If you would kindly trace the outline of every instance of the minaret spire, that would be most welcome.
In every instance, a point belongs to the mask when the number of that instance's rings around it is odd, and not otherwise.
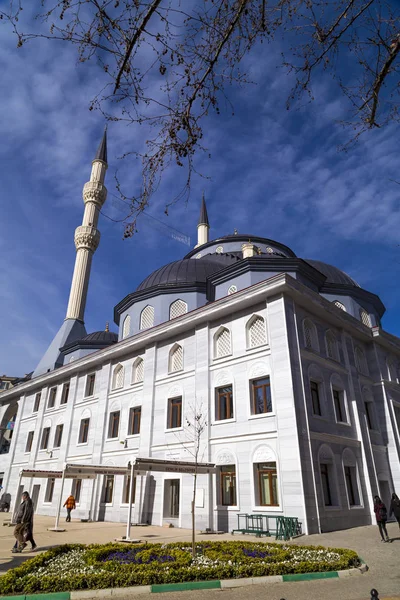
[[[68,306],[66,315],[66,319],[75,319],[83,322],[91,267],[92,257],[98,246],[100,239],[100,233],[97,227],[99,212],[107,197],[107,190],[104,185],[104,181],[107,168],[107,133],[106,128],[93,161],[90,181],[83,186],[83,199],[85,207],[82,225],[76,229],[74,239],[77,253]]]
[[[204,244],[209,241],[209,227],[210,229],[206,205],[204,193],[203,191],[199,220],[197,228],[198,230],[198,242],[196,247]]]

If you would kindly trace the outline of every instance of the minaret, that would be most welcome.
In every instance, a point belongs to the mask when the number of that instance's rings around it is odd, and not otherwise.
[[[75,319],[83,322],[93,254],[96,250],[100,241],[100,233],[97,228],[99,213],[107,197],[107,190],[104,185],[104,181],[107,168],[107,135],[105,129],[103,137],[93,161],[90,181],[85,184],[83,190],[83,199],[85,207],[82,225],[76,229],[74,239],[77,254],[75,264],[68,306],[66,315],[66,319]]]
[[[90,181],[83,186],[83,199],[85,206],[82,224],[76,229],[74,239],[76,250],[76,257],[66,317],[62,325],[33,373],[33,378],[64,365],[64,355],[61,349],[71,343],[80,340],[86,336],[86,330],[84,324],[84,315],[91,268],[92,258],[99,244],[100,238],[100,233],[97,227],[100,210],[106,199],[107,191],[104,185],[104,181],[107,168],[107,136],[105,131],[92,164]]]
[[[199,220],[197,228],[198,230],[198,242],[195,247],[201,246],[209,241],[209,228],[210,228],[209,224],[204,192],[203,193],[201,207]]]

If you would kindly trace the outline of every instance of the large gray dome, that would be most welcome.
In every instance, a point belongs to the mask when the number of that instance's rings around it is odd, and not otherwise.
[[[308,263],[327,277],[326,284],[337,284],[353,286],[360,287],[358,283],[354,280],[346,273],[338,268],[332,265],[325,263],[321,261],[309,259],[303,259]]]
[[[110,331],[103,330],[101,331],[93,332],[84,337],[81,341],[83,343],[93,343],[110,344],[114,343],[118,341],[118,334]]]

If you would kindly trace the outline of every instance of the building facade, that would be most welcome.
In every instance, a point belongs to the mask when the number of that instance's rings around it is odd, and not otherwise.
[[[107,196],[103,181],[108,166],[105,135],[93,162],[91,181],[84,187],[85,219],[75,234],[77,257],[66,319],[31,379],[1,394],[0,423],[16,414],[14,432],[8,454],[2,455],[3,486],[16,500],[20,469],[59,472],[65,463],[124,466],[137,457],[176,461],[194,460],[193,422],[200,417],[205,425],[200,441],[199,460],[217,465],[215,474],[198,476],[196,504],[196,528],[229,531],[236,528],[238,513],[298,516],[304,532],[315,533],[370,524],[373,520],[372,495],[379,494],[387,504],[392,491],[400,489],[400,394],[399,375],[400,339],[384,331],[379,323],[385,309],[379,299],[331,264],[298,258],[292,250],[275,240],[237,233],[209,241],[209,222],[204,198],[201,205],[197,246],[182,259],[156,270],[114,308],[118,334],[106,330],[87,334],[84,325],[84,311],[92,258],[99,242],[98,213]],[[133,522],[191,527],[192,475],[165,473],[138,473],[135,479]],[[128,518],[129,477],[106,475],[95,479],[66,481],[63,493],[77,496],[77,517],[122,522]],[[22,480],[22,486],[32,494],[38,514],[56,515],[61,485],[59,478]]]

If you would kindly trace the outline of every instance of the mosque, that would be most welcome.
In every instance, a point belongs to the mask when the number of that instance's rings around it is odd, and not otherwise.
[[[210,241],[208,215],[204,197],[201,204],[197,246],[180,260],[159,267],[113,308],[118,334],[107,330],[88,333],[83,322],[93,256],[100,241],[98,214],[106,199],[107,142],[105,133],[93,161],[90,181],[83,187],[84,217],[75,233],[76,259],[66,316],[31,377],[0,394],[0,435],[5,436],[8,423],[13,422],[13,434],[7,452],[0,455],[0,476],[14,503],[23,487],[31,493],[38,514],[54,516],[71,490],[77,502],[74,518],[190,527],[193,477],[187,465],[196,459],[210,468],[198,471],[196,499],[196,529],[227,531],[237,528],[237,514],[298,517],[304,533],[318,533],[374,523],[372,497],[379,493],[387,504],[392,491],[400,489],[400,339],[383,330],[380,321],[385,309],[378,296],[363,288],[342,270],[317,260],[302,259],[281,242],[238,232]],[[203,422],[198,439],[193,434],[193,418]],[[130,466],[146,459],[147,467],[129,471]],[[65,479],[66,465],[75,475]]]

